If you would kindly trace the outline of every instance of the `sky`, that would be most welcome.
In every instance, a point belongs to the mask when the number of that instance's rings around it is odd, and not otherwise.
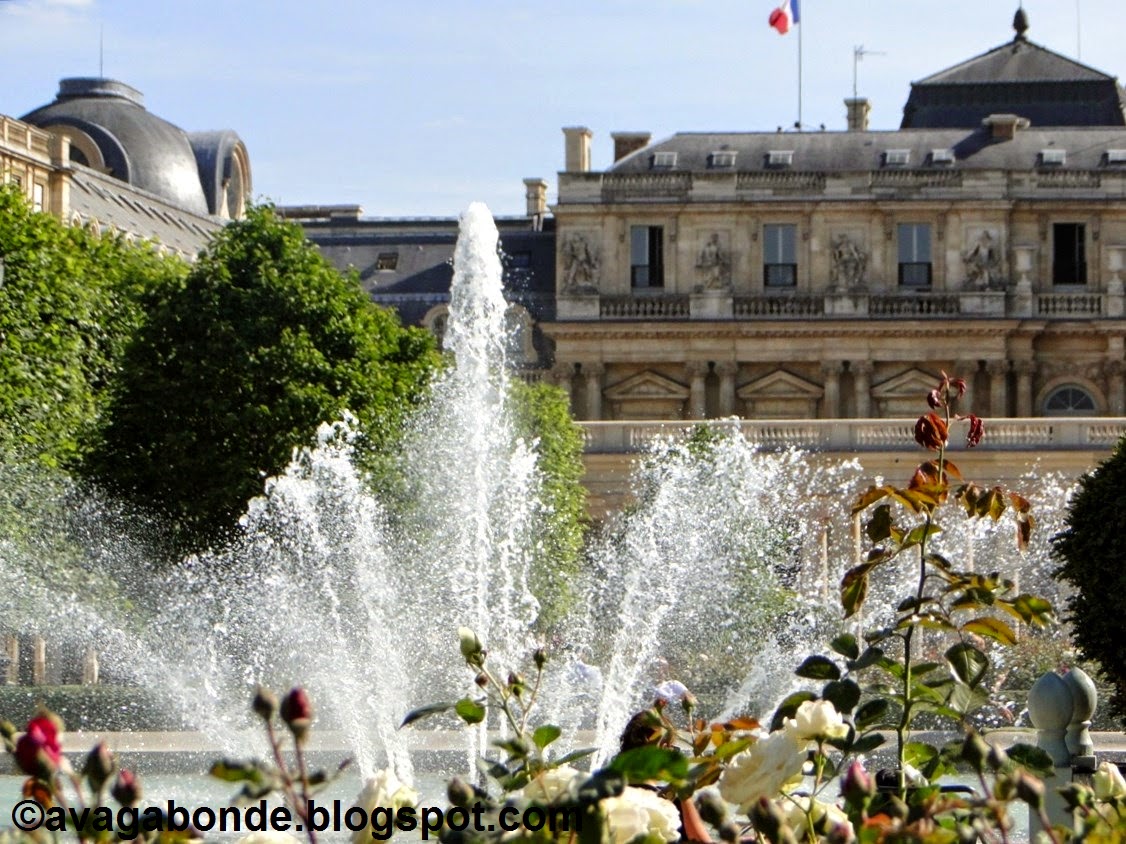
[[[680,131],[768,131],[793,126],[798,116],[798,36],[777,34],[766,21],[779,0],[574,0],[563,2],[493,0],[0,0],[0,113],[17,117],[54,99],[61,77],[105,75],[141,90],[148,110],[188,131],[233,128],[248,146],[255,198],[280,204],[359,204],[366,216],[456,216],[473,201],[484,201],[497,216],[524,213],[524,177],[545,178],[552,202],[564,155],[563,126],[587,126],[593,133],[593,168],[602,170],[612,164],[612,131],[649,131],[656,141]],[[809,130],[845,128],[844,99],[852,95],[855,49],[870,51],[856,64],[858,93],[872,100],[872,129],[897,128],[911,83],[1010,40],[1017,0],[801,0],[802,121]],[[1126,9],[1121,0],[1024,0],[1031,40],[1118,77],[1126,74]]]

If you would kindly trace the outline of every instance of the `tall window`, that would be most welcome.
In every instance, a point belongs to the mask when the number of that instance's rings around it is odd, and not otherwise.
[[[1058,223],[1053,225],[1053,259],[1052,278],[1053,284],[1064,285],[1087,284],[1087,267],[1085,257],[1085,225],[1075,223]]]
[[[764,285],[769,288],[790,287],[796,286],[797,272],[796,247],[797,241],[796,224],[765,224],[763,230],[764,252]]]
[[[929,224],[913,223],[900,223],[898,227],[898,279],[900,287],[917,288],[929,288],[932,282],[932,261],[931,228]]]
[[[663,228],[659,226],[632,226],[631,231],[631,287],[636,288],[659,288],[664,286],[663,269]]]

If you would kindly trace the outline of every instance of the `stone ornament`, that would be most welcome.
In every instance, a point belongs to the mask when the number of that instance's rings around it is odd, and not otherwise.
[[[592,237],[583,233],[570,233],[561,240],[560,251],[563,270],[561,292],[573,295],[587,295],[597,293],[600,270],[600,255]]]
[[[981,290],[996,289],[1002,286],[1000,249],[992,233],[986,229],[982,229],[976,241],[962,255],[965,274],[964,288],[970,290]]]
[[[1057,767],[1074,766],[1093,769],[1095,764],[1093,744],[1088,730],[1097,704],[1097,692],[1092,680],[1083,670],[1073,666],[1063,675],[1050,671],[1039,678],[1029,691],[1028,708],[1031,721],[1038,731],[1038,746],[1049,754]]]
[[[841,233],[831,241],[831,266],[830,279],[833,289],[855,289],[864,286],[869,255],[849,234]]]
[[[698,282],[697,292],[712,290],[730,290],[730,255],[721,243],[719,233],[712,232],[700,250],[696,264]]]

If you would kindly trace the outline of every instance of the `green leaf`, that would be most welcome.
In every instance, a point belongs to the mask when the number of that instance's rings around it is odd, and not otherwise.
[[[1046,777],[1054,774],[1054,766],[1052,758],[1041,748],[1024,743],[1019,743],[1007,748],[1009,759],[1037,776]]]
[[[561,727],[553,725],[542,725],[535,730],[532,737],[534,745],[541,751],[557,739],[562,733]]]
[[[856,637],[849,633],[843,633],[834,638],[830,644],[830,648],[836,653],[849,659],[856,660],[860,653]]]
[[[261,784],[271,777],[255,762],[244,762],[224,759],[213,764],[209,771],[211,777],[228,782],[250,782],[256,784]]]
[[[962,632],[969,632],[993,639],[1006,645],[1015,645],[1017,640],[1014,631],[1006,624],[998,619],[990,617],[986,617],[968,621],[960,628]]]
[[[886,740],[882,734],[878,733],[870,733],[857,739],[852,745],[851,752],[855,754],[861,754],[868,753],[882,746]]]
[[[484,720],[486,714],[486,710],[483,704],[468,697],[459,700],[454,706],[456,712],[466,724],[477,724]]]
[[[630,783],[641,783],[651,781],[678,782],[688,778],[688,762],[684,755],[673,749],[654,746],[646,746],[625,751],[615,756],[608,767],[611,772],[619,774]]]
[[[725,742],[716,748],[714,752],[714,757],[721,760],[732,757],[753,744],[755,740],[751,738],[741,738]]]
[[[847,666],[850,671],[860,671],[878,663],[884,655],[883,649],[876,647],[868,647],[856,660],[848,662]]]
[[[868,594],[869,586],[867,572],[868,568],[861,566],[864,570],[858,574],[850,577],[856,569],[847,573],[841,585],[841,601],[845,614],[845,618],[852,617],[861,607]]]
[[[809,679],[824,680],[835,680],[841,677],[840,668],[830,659],[821,655],[811,655],[804,660],[794,672],[797,676]]]
[[[937,748],[931,745],[920,742],[908,742],[904,747],[904,758],[906,763],[920,770],[924,768],[934,759],[938,757],[939,752]]]
[[[863,731],[877,724],[886,714],[889,708],[888,700],[882,698],[875,698],[863,704],[855,713],[854,722],[857,730]]]
[[[427,717],[445,712],[453,708],[456,704],[448,702],[427,705],[413,710],[406,715],[399,728],[405,727],[412,723]]]
[[[890,494],[893,489],[889,486],[884,486],[880,487],[872,486],[859,497],[852,507],[852,514],[854,515]]]
[[[977,647],[965,642],[960,642],[948,649],[945,653],[946,658],[958,678],[972,688],[977,686],[984,677],[989,665],[987,657]]]
[[[510,761],[526,759],[529,753],[529,749],[525,741],[519,738],[513,737],[512,738],[500,739],[493,741],[493,745],[509,753]]]
[[[553,761],[552,766],[559,767],[592,755],[597,751],[597,748],[583,748],[571,752],[558,759]]]
[[[890,504],[882,504],[874,510],[872,516],[865,526],[866,534],[871,542],[878,543],[888,538],[891,534],[892,521]]]
[[[782,728],[786,719],[793,718],[802,703],[818,699],[814,693],[807,691],[798,691],[787,696],[778,706],[772,718],[769,731],[773,732]]]
[[[822,688],[821,698],[830,701],[839,713],[847,715],[854,709],[859,702],[861,694],[860,687],[851,679],[831,681]]]

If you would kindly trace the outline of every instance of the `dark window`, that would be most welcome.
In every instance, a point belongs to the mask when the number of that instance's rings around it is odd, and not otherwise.
[[[1090,415],[1096,413],[1097,409],[1093,398],[1086,391],[1079,387],[1069,385],[1056,388],[1045,400],[1045,413],[1049,415]]]
[[[527,251],[520,251],[507,254],[509,267],[516,269],[525,269],[530,267],[531,261],[531,254]]]
[[[381,271],[392,271],[397,268],[398,256],[397,252],[378,253],[376,264],[376,270]]]
[[[914,288],[929,288],[932,283],[931,230],[930,224],[910,223],[900,223],[898,227],[898,282],[901,287]]]
[[[771,288],[796,286],[797,274],[796,246],[797,240],[796,224],[766,224],[763,229],[764,257],[764,285]]]
[[[1070,285],[1087,284],[1087,269],[1085,257],[1085,225],[1075,223],[1058,223],[1053,226],[1053,254],[1052,283],[1058,285]]]
[[[664,286],[663,271],[663,228],[659,226],[632,226],[631,231],[631,287],[636,288],[658,288]]]

